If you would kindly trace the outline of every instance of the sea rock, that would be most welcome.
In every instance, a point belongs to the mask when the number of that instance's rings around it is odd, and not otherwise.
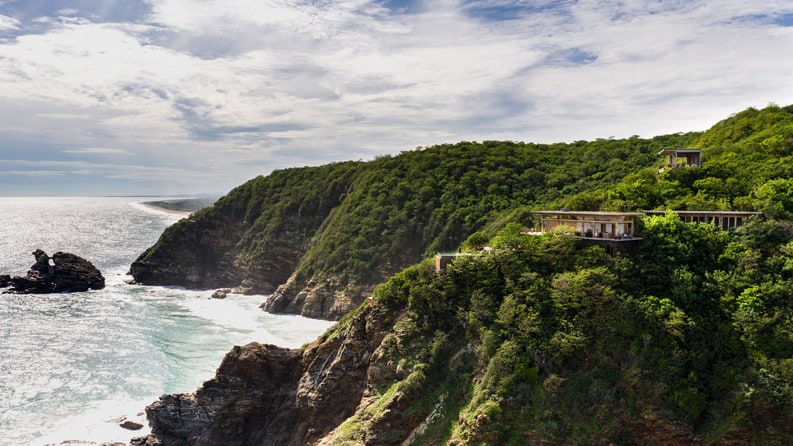
[[[119,424],[120,427],[129,430],[139,430],[143,428],[143,424],[134,421],[128,420],[124,420],[123,422]]]
[[[105,285],[105,279],[101,273],[90,261],[71,253],[58,252],[50,257],[42,249],[38,249],[32,253],[37,260],[31,267],[26,276],[0,277],[0,286],[12,286],[6,293],[25,294],[32,294],[74,292],[102,289]]]
[[[210,298],[217,299],[225,299],[229,293],[233,291],[229,288],[222,288],[213,292],[213,293]]]

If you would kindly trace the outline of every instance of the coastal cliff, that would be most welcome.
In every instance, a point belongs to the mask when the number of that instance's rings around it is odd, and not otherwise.
[[[373,297],[311,344],[298,351],[254,343],[231,349],[213,377],[193,394],[166,395],[146,408],[153,434],[133,441],[136,446],[238,445],[561,444],[729,445],[748,444],[790,444],[793,438],[793,394],[788,370],[790,358],[767,347],[789,343],[784,330],[772,333],[747,321],[742,310],[703,291],[693,299],[680,293],[688,284],[667,285],[683,268],[707,290],[715,286],[714,268],[741,269],[745,254],[729,251],[738,246],[745,248],[763,239],[782,237],[783,245],[793,241],[793,226],[785,223],[751,223],[736,237],[683,222],[673,215],[649,218],[645,236],[662,253],[684,239],[709,249],[676,254],[671,262],[658,256],[616,262],[597,248],[582,248],[573,238],[521,235],[519,227],[506,227],[489,242],[497,249],[491,254],[460,256],[439,275],[428,261],[402,271],[374,291]],[[789,310],[790,302],[776,301],[756,308],[758,319]],[[721,282],[721,286],[751,289],[738,280]],[[779,247],[769,247],[761,255],[771,258]],[[765,265],[771,277],[782,266]],[[793,279],[777,284],[793,291]]]
[[[164,396],[146,408],[153,434],[133,441],[133,445],[162,446],[241,444],[281,445],[412,444],[604,444],[691,445],[793,444],[793,263],[793,107],[771,107],[761,110],[748,109],[721,122],[703,134],[561,145],[552,147],[509,143],[470,143],[426,149],[364,163],[339,165],[344,192],[314,215],[310,228],[277,238],[304,220],[287,218],[308,194],[277,183],[306,174],[322,179],[323,168],[278,172],[241,186],[204,213],[213,222],[222,214],[241,224],[241,241],[229,244],[230,282],[277,289],[268,304],[271,311],[337,316],[353,307],[337,324],[312,344],[296,351],[256,343],[232,349],[214,377],[192,394]],[[711,224],[685,224],[673,213],[645,218],[640,224],[642,248],[635,257],[612,257],[571,237],[537,236],[525,230],[527,210],[534,206],[583,210],[646,209],[731,209],[761,211],[764,215],[728,232]],[[705,157],[702,167],[659,171],[653,164],[657,146],[682,145],[693,138]],[[138,265],[144,273],[206,223],[194,222],[193,231],[172,227]],[[270,282],[248,271],[273,261],[266,246],[284,246],[295,261]],[[427,255],[448,247],[464,251],[442,271],[435,270]],[[294,198],[292,207],[280,205],[279,192]]]
[[[251,293],[271,293],[288,279],[309,247],[311,239],[332,209],[336,206],[349,186],[356,163],[342,163],[321,168],[289,169],[275,172],[267,177],[256,178],[233,190],[210,206],[194,213],[166,229],[158,242],[143,253],[131,264],[130,273],[136,282],[151,285],[176,285],[196,289],[205,289],[240,286]]]
[[[207,382],[194,394],[164,396],[146,409],[153,428],[151,436],[132,443],[140,445],[190,445],[309,444],[318,442],[354,413],[372,384],[367,378],[371,357],[386,333],[390,331],[393,318],[369,308],[344,326],[343,333],[329,334],[302,350],[292,350],[254,343],[232,349],[223,360],[214,379]]]
[[[142,254],[130,267],[134,280],[142,284],[175,285],[203,289],[234,287],[253,293],[274,293],[265,305],[265,310],[336,320],[359,305],[377,285],[400,270],[438,252],[455,251],[472,233],[490,234],[507,220],[530,225],[530,219],[524,218],[530,209],[617,210],[668,209],[685,210],[719,209],[760,211],[771,218],[793,218],[791,155],[793,144],[793,107],[770,106],[762,110],[748,109],[720,122],[704,133],[673,134],[646,139],[636,137],[564,144],[537,144],[500,141],[466,142],[422,148],[364,162],[349,162],[275,171],[239,186],[213,204],[168,228],[157,243]],[[666,148],[700,146],[704,160],[699,168],[671,169],[658,173],[659,151]]]

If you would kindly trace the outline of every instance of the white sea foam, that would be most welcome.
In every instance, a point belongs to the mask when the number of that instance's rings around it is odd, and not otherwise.
[[[156,396],[143,400],[137,401],[129,399],[126,395],[118,395],[111,399],[93,402],[80,413],[58,419],[51,420],[48,424],[48,433],[36,439],[33,444],[46,445],[59,445],[64,442],[69,441],[71,446],[79,446],[79,443],[70,443],[76,441],[83,442],[87,445],[117,442],[129,443],[132,438],[146,435],[151,432],[142,409],[154,400]],[[131,421],[144,426],[138,430],[125,429],[120,425],[125,421]]]
[[[147,213],[153,214],[167,219],[171,224],[188,216],[190,212],[175,211],[148,205],[147,206],[146,201],[135,201],[128,204],[137,210]]]
[[[39,247],[51,253],[62,249],[89,258],[105,274],[107,286],[104,290],[59,295],[0,295],[0,421],[0,446],[59,444],[67,440],[94,442],[126,441],[146,431],[131,432],[118,427],[120,417],[135,419],[145,406],[164,393],[190,392],[212,377],[218,364],[232,346],[258,341],[296,348],[320,335],[332,323],[293,316],[268,315],[257,307],[267,296],[229,295],[225,300],[210,299],[211,291],[194,291],[165,287],[151,287],[127,284],[129,264],[159,237],[163,229],[174,221],[174,214],[145,210],[134,204],[142,200],[115,198],[0,198],[0,273],[24,274],[33,262],[32,251]]]

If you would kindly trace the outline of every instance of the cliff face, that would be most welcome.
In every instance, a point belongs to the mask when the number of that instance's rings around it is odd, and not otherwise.
[[[157,244],[146,251],[130,266],[130,273],[137,283],[152,285],[175,285],[189,288],[202,289],[239,285],[244,273],[233,264],[240,251],[236,243],[251,225],[234,215],[212,214],[205,212],[189,217],[166,229]],[[266,278],[262,279],[262,288],[267,289]]]
[[[367,285],[342,284],[336,279],[326,279],[321,281],[314,277],[305,282],[300,282],[294,274],[283,284],[278,287],[269,299],[262,304],[263,310],[273,313],[300,314],[307,317],[313,318],[337,320],[360,305],[364,297],[370,295],[375,286]]]
[[[356,163],[345,163],[322,168],[290,169],[252,180],[233,190],[210,207],[197,212],[166,229],[156,244],[140,255],[131,266],[130,273],[137,283],[152,285],[177,285],[197,289],[205,289],[240,286],[252,293],[271,293],[289,278],[309,248],[311,239],[349,186]]]

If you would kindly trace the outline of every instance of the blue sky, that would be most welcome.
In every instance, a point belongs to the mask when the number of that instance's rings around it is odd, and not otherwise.
[[[0,0],[0,195],[220,194],[251,178],[284,167],[322,164],[336,160],[363,159],[439,143],[501,139],[544,143],[637,135],[646,136],[703,129],[747,107],[793,104],[793,57],[793,3],[787,0],[720,0],[716,1],[658,0],[377,0]]]

